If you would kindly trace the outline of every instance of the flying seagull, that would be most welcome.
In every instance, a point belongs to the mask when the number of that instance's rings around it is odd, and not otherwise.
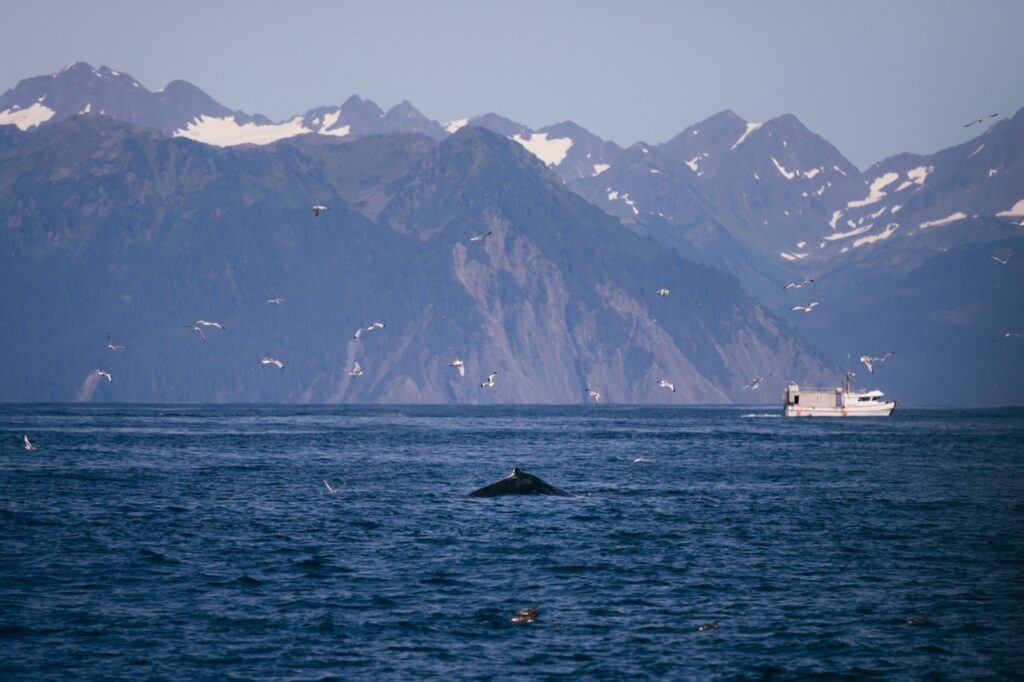
[[[991,340],[996,341],[1013,337],[1020,337],[1024,336],[1020,333],[1012,331],[1009,331]]]
[[[461,377],[464,377],[465,373],[465,366],[464,361],[456,357],[451,360],[449,366],[457,368]]]
[[[812,302],[805,306],[793,306],[790,311],[798,311],[802,312],[807,313],[811,312],[815,307],[819,305],[819,302]]]
[[[747,389],[756,390],[767,377],[762,376],[754,379],[742,388]],[[769,373],[769,378],[774,373]]]
[[[670,389],[673,393],[677,391],[674,385],[666,379],[663,378],[658,381],[658,386],[662,388]]]
[[[488,231],[486,233],[470,237],[470,242],[475,242],[484,240],[487,237],[491,235],[493,231]]]
[[[360,364],[358,361],[355,361],[353,370],[349,374],[350,376],[357,377],[361,376],[364,374]]]
[[[487,381],[481,382],[480,386],[487,388],[493,388],[495,385],[494,378],[498,373],[497,371],[493,371],[487,375]]]
[[[127,346],[115,344],[112,342],[110,333],[108,331],[107,336],[107,341],[106,346],[109,350],[113,351],[117,351],[124,350]]]
[[[649,458],[642,456],[636,458],[631,461],[631,466],[634,465],[646,463],[652,463],[655,461]]]
[[[883,357],[871,357],[865,354],[860,357],[860,361],[865,364],[869,371],[869,373],[874,373],[873,367],[873,363],[883,363],[889,356],[897,354],[894,352],[887,352]]]
[[[799,283],[790,283],[784,286],[784,291],[792,288],[798,289],[804,286],[814,282],[814,280],[809,278]]]
[[[108,381],[108,383],[112,381],[112,376],[110,372],[105,371],[101,369],[96,369],[94,372],[95,375],[105,377]]]
[[[225,327],[221,324],[215,321],[202,319],[194,322],[195,325],[206,327],[213,327],[221,330],[225,330]]]
[[[270,298],[272,299],[268,299],[264,302],[267,304],[274,305],[279,305],[285,301],[287,299],[281,298]]]
[[[314,217],[319,216],[322,211],[328,210],[328,207],[323,205],[315,205],[311,207]]]
[[[260,364],[265,365],[274,365],[280,369],[284,369],[284,363],[280,360],[275,358],[269,357],[264,357],[260,360]]]
[[[26,433],[23,436],[23,446],[25,450],[31,451],[36,449],[36,446],[31,442]]]
[[[977,123],[982,123],[985,119],[1000,116],[996,113],[980,118],[976,119],[964,125],[963,127],[969,127]]]
[[[1015,250],[1011,250],[1011,252],[1004,258],[999,258],[995,256],[991,256],[992,259],[1003,265],[1007,265],[1008,262],[1012,256],[1016,253]]]
[[[381,322],[374,322],[369,325],[370,326],[358,328],[354,334],[354,338],[359,338],[363,332],[371,332],[377,329],[381,329],[385,328],[385,324]]]
[[[585,390],[588,396],[594,398],[596,403],[600,405],[601,397],[601,393],[594,389],[587,387]]]
[[[666,297],[670,295],[670,290],[666,288],[662,288],[656,291],[657,294],[662,297]]]
[[[339,486],[335,487],[331,486],[326,480],[322,480],[326,489],[330,494],[335,495],[343,489],[347,485],[343,481]]]

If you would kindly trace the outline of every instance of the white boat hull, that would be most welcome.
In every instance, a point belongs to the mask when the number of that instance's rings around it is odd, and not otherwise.
[[[790,417],[886,417],[892,414],[896,406],[896,402],[886,402],[868,406],[834,407],[817,407],[789,405],[785,406],[785,416]]]

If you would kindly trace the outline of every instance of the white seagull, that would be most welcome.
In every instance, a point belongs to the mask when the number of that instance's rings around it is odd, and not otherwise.
[[[976,119],[964,125],[965,128],[973,125],[977,123],[982,123],[985,119],[1000,116],[997,112],[996,114],[992,114],[981,118]]]
[[[381,329],[385,328],[385,324],[381,322],[374,322],[369,325],[370,326],[358,328],[354,334],[354,338],[359,338],[363,332],[371,332],[377,329]]]
[[[470,242],[475,242],[484,240],[487,237],[491,235],[493,231],[488,231],[486,233],[470,237]]]
[[[26,433],[23,436],[23,446],[25,450],[31,451],[36,449],[36,446],[31,442]]]
[[[221,330],[225,330],[225,327],[221,324],[215,321],[202,319],[194,322],[193,324],[205,327],[213,327]]]
[[[287,299],[281,298],[270,298],[272,299],[268,299],[264,302],[267,304],[274,305],[279,305],[285,301]]]
[[[461,377],[464,377],[465,373],[465,365],[464,361],[456,357],[451,360],[449,366],[457,368]]]
[[[652,463],[655,461],[646,457],[641,456],[636,458],[631,461],[631,465],[641,464],[646,463]]]
[[[742,388],[747,389],[756,390],[760,385],[767,377],[762,376],[754,379]],[[774,373],[769,373],[769,378]]]
[[[997,337],[991,340],[996,341],[1013,337],[1020,337],[1024,336],[1020,333],[1012,331],[1008,331]]]
[[[1008,262],[1012,256],[1016,253],[1015,250],[1011,250],[1011,252],[1004,258],[999,258],[995,256],[991,256],[992,259],[1003,265],[1007,265]]]
[[[811,312],[815,307],[819,305],[819,302],[812,302],[805,306],[795,306],[791,307],[791,311],[798,311],[802,312],[807,313]]]
[[[799,283],[790,283],[784,286],[784,291],[792,288],[798,289],[804,286],[814,282],[814,280],[809,278]]]
[[[264,357],[260,360],[260,364],[265,365],[274,365],[280,369],[284,369],[284,363],[280,360],[275,358],[269,357]]]
[[[107,341],[106,346],[109,350],[113,351],[117,351],[124,350],[127,346],[115,344],[112,342],[110,333],[108,331],[107,336]]]
[[[202,340],[205,342],[206,340],[205,334],[200,326],[193,324],[182,325],[183,327],[191,329],[198,333]]]
[[[673,393],[677,391],[674,385],[665,378],[659,380],[657,385],[662,388],[670,389]]]
[[[329,207],[322,205],[315,205],[311,207],[314,217],[319,216],[322,211],[326,211]]]
[[[355,360],[353,370],[349,374],[350,376],[357,377],[362,376],[364,373],[359,362]]]
[[[587,387],[585,390],[588,396],[594,398],[596,403],[600,405],[601,397],[601,393],[594,389]]]
[[[347,485],[343,481],[339,486],[335,487],[331,486],[326,480],[322,480],[326,489],[330,494],[335,495],[343,489]]]
[[[873,373],[873,362],[883,363],[888,357],[897,354],[894,352],[887,352],[883,357],[871,357],[865,354],[860,357],[860,361],[865,364],[869,371],[869,373]]]
[[[495,385],[494,378],[498,373],[497,371],[493,371],[487,375],[487,381],[481,382],[480,386],[487,388],[493,388]]]
[[[666,297],[670,295],[670,290],[666,288],[662,288],[656,291],[657,294],[662,297]]]
[[[112,381],[112,376],[110,372],[105,371],[101,369],[96,369],[94,372],[95,375],[105,377],[108,381],[108,383]]]

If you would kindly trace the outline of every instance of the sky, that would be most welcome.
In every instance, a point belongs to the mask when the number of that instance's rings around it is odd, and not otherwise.
[[[237,2],[233,0],[141,2],[36,0],[0,3],[0,92],[24,78],[52,73],[77,60],[126,72],[154,91],[176,78],[192,82],[226,106],[280,120],[321,105],[339,104],[355,93],[386,108],[405,100],[440,122],[493,111],[535,128],[569,119],[624,146],[637,142],[660,143],[718,111],[728,109],[753,122],[792,112],[862,169],[898,152],[930,153],[975,137],[980,127],[962,128],[965,122],[994,112],[1008,117],[1024,106],[1024,3],[1020,0],[913,0],[692,2],[630,1],[497,1]]]

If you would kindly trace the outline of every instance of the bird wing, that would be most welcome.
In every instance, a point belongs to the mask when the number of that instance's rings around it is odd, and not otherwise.
[[[463,364],[459,364],[461,365],[458,365],[458,369],[460,376],[460,377],[464,377],[465,373],[465,367]]]

